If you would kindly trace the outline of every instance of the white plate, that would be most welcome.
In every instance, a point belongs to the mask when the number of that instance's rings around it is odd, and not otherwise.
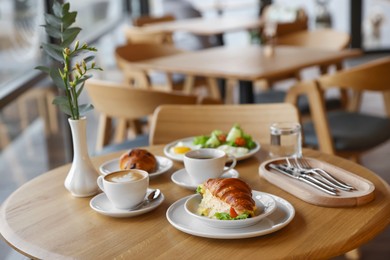
[[[182,187],[192,190],[196,190],[199,184],[195,184],[193,183],[185,169],[186,168],[184,168],[174,172],[171,176],[171,180],[176,184]],[[222,175],[221,178],[238,178],[239,176],[239,172],[234,169],[232,169]]]
[[[172,168],[173,166],[173,162],[172,160],[162,156],[155,156],[158,163],[158,170],[149,174],[149,177],[152,177],[157,176],[166,172]],[[119,157],[115,159],[111,160],[104,163],[99,167],[100,172],[104,175],[106,175],[109,173],[120,170],[119,165]]]
[[[201,203],[202,197],[200,194],[193,195],[186,201],[184,206],[187,213],[193,217],[198,219],[204,223],[210,226],[217,228],[238,228],[247,227],[255,224],[264,218],[272,213],[276,208],[276,202],[269,194],[257,191],[252,191],[252,197],[256,204],[256,208],[262,212],[255,214],[255,216],[250,218],[239,220],[226,220],[212,219],[208,217],[199,215],[197,213],[198,208],[200,203]]]
[[[193,144],[193,141],[194,137],[189,137],[187,138],[181,139],[168,144],[164,147],[164,154],[171,159],[175,160],[176,161],[183,161],[183,154],[175,154],[171,152],[170,153],[171,148],[177,145],[177,143],[181,142],[185,145],[189,147],[193,150],[198,149],[199,146]],[[236,159],[238,161],[248,158],[255,154],[260,149],[260,145],[258,142],[254,142],[256,143],[256,147],[252,149],[250,149],[248,153],[244,155],[240,156],[237,156]]]
[[[139,209],[135,210],[128,210],[118,209],[114,207],[108,199],[105,193],[101,193],[93,197],[90,201],[90,207],[97,212],[104,215],[114,217],[121,218],[128,217],[132,217],[144,214],[154,209],[160,205],[165,199],[162,193],[157,199],[145,205]],[[152,190],[149,188],[147,194]]]
[[[222,239],[236,239],[254,237],[265,235],[279,230],[289,224],[294,217],[295,213],[294,207],[287,201],[277,196],[270,194],[276,202],[277,207],[273,213],[252,226],[235,229],[225,229],[212,227],[193,217],[186,212],[184,208],[184,203],[190,196],[181,199],[172,204],[168,209],[166,213],[166,217],[172,226],[181,231],[189,234],[202,237]]]

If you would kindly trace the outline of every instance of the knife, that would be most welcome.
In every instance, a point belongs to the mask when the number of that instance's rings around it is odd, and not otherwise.
[[[337,191],[330,190],[325,187],[320,185],[317,183],[310,180],[307,176],[303,176],[299,174],[297,174],[292,171],[285,168],[281,168],[280,165],[274,164],[270,163],[272,164],[269,164],[269,167],[285,175],[294,179],[297,179],[310,185],[326,193],[334,196],[338,196],[339,195],[335,192]]]

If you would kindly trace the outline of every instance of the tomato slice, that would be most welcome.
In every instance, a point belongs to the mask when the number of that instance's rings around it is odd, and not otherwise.
[[[234,208],[231,207],[230,210],[230,216],[233,218],[237,217],[238,215],[234,209]]]
[[[226,134],[221,134],[217,136],[218,140],[222,143],[226,142],[226,136],[227,138]]]
[[[246,141],[245,139],[241,137],[237,137],[235,141],[235,143],[237,146],[241,146],[242,147],[246,145]]]

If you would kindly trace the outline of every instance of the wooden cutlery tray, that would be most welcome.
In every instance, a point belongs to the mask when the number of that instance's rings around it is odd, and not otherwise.
[[[274,170],[269,167],[270,163],[278,164],[285,163],[285,159],[279,158],[263,162],[259,168],[259,174],[269,182],[284,190],[306,202],[319,206],[334,207],[349,207],[362,205],[374,200],[374,194],[375,186],[369,181],[348,171],[322,161],[312,158],[306,158],[312,167],[320,168],[328,172],[338,179],[355,187],[356,189],[352,191],[340,191],[338,196],[329,195],[299,180],[291,178]]]

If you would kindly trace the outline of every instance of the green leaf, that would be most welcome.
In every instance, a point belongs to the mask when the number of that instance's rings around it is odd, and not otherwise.
[[[67,3],[63,4],[62,9],[62,16],[67,15],[69,13],[70,5],[68,1]]]
[[[52,37],[57,39],[61,39],[61,38],[63,35],[61,31],[57,28],[47,24],[47,25],[42,26],[44,27],[47,34]]]
[[[53,4],[52,8],[54,15],[58,17],[62,17],[62,6],[59,2],[55,1]]]
[[[83,59],[86,63],[94,60],[96,58],[94,57],[96,56],[93,55],[89,56]]]
[[[62,21],[63,23],[63,29],[66,29],[72,25],[76,20],[77,14],[77,12],[71,12],[67,14],[63,17]]]
[[[82,104],[84,105],[80,105],[79,108],[79,112],[81,115],[84,114],[89,111],[93,109],[94,108],[92,104]]]
[[[84,85],[85,82],[82,82],[81,86],[79,88],[76,93],[77,97],[78,98],[82,92],[84,88],[85,83]]]
[[[61,45],[61,46],[65,47],[70,45],[76,38],[81,30],[81,28],[77,27],[72,27],[74,28],[69,28],[64,31],[63,36],[63,41]]]
[[[55,28],[59,30],[61,29],[62,20],[59,18],[51,14],[45,14],[44,17],[45,17],[45,21],[47,25],[50,25]]]
[[[50,68],[45,66],[38,66],[33,69],[35,69],[39,70],[48,74],[50,73]]]
[[[68,104],[69,106],[69,99],[65,96],[57,96],[53,99],[52,104],[59,105],[64,104]]]
[[[92,78],[92,75],[84,75],[79,81],[79,83],[84,83],[87,79]]]
[[[53,99],[52,104],[53,104],[58,106],[62,112],[63,112],[68,115],[72,116],[71,109],[70,107],[68,98],[65,96],[57,96]]]
[[[42,47],[47,54],[54,59],[61,62],[63,61],[63,58],[62,51],[59,50],[57,46],[54,46],[51,44],[42,43]]]
[[[70,108],[69,104],[61,104],[57,106],[59,107],[61,111],[70,116],[72,116],[71,108]]]
[[[54,68],[50,70],[50,74],[49,74],[53,81],[56,86],[62,89],[66,89],[66,87],[63,81],[58,69]]]

